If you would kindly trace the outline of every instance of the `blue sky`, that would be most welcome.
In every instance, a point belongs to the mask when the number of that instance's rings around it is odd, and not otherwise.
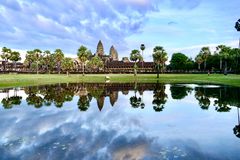
[[[119,1],[115,0],[64,0],[60,1],[52,0],[43,0],[39,1],[29,0],[0,0],[0,47],[6,46],[18,50],[23,51],[39,48],[43,50],[49,49],[53,52],[56,48],[60,48],[69,56],[76,57],[76,52],[80,45],[85,45],[95,54],[97,42],[101,39],[103,43],[106,54],[108,54],[111,45],[115,46],[119,53],[119,57],[128,56],[132,49],[138,49],[142,42],[147,46],[143,56],[147,60],[152,60],[152,51],[155,45],[162,45],[167,50],[170,59],[172,53],[177,52],[182,52],[194,58],[202,46],[209,46],[213,49],[217,44],[224,44],[233,47],[237,47],[240,34],[235,30],[234,25],[236,21],[240,18],[239,8],[240,4],[239,0],[174,0],[123,0]]]

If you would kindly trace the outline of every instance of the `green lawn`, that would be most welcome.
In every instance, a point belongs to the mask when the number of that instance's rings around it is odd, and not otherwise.
[[[87,83],[94,82],[105,83],[105,75],[101,74],[102,75],[93,74],[95,75],[85,75],[84,77],[81,75],[70,75],[68,78],[66,75],[46,74],[41,75],[33,74],[0,74],[0,87],[4,87],[25,86],[45,84],[64,83],[83,82]],[[160,75],[160,79],[157,79],[155,74],[139,74],[137,77],[137,83],[155,83],[158,81],[161,83],[194,83],[217,84],[223,84],[236,86],[240,86],[240,75],[227,75],[227,76],[216,74],[212,74],[209,76],[206,74],[166,74]],[[111,83],[129,83],[134,82],[135,79],[133,75],[129,74],[108,74]]]

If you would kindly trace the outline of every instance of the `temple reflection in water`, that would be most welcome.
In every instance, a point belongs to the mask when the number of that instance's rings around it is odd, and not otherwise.
[[[215,86],[193,85],[174,84],[168,85],[163,84],[159,83],[147,83],[143,84],[131,83],[120,84],[116,83],[73,83],[71,84],[61,84],[40,86],[36,86],[20,88],[14,88],[4,89],[0,90],[2,107],[9,109],[15,106],[21,105],[21,101],[23,101],[22,95],[26,97],[26,101],[28,105],[32,105],[36,108],[40,108],[43,106],[49,106],[53,105],[59,108],[63,106],[64,102],[68,102],[72,100],[74,96],[80,97],[76,105],[77,105],[80,111],[86,111],[90,106],[90,102],[94,99],[96,100],[99,111],[102,110],[106,102],[105,103],[107,97],[112,107],[118,100],[120,91],[122,95],[128,95],[131,90],[135,94],[129,98],[129,104],[134,108],[140,108],[144,109],[145,105],[144,98],[149,99],[149,97],[144,97],[143,94],[146,91],[152,91],[152,106],[154,110],[158,112],[163,110],[165,105],[170,97],[174,100],[179,100],[183,99],[187,96],[193,94],[198,103],[202,110],[207,110],[211,104],[214,106],[217,112],[226,112],[230,111],[234,107],[240,107],[240,88],[235,87],[223,86]],[[167,92],[170,93],[168,96]]]

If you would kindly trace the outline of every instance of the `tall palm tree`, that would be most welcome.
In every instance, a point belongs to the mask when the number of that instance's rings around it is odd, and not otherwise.
[[[156,46],[153,50],[153,55],[152,53],[154,63],[155,63],[157,70],[157,78],[159,78],[159,70],[160,72],[160,69],[162,74],[165,67],[165,62],[167,61],[168,57],[167,58],[167,53],[162,46]]]
[[[50,69],[48,68],[52,68],[50,67],[52,63],[53,65],[53,57],[50,51],[48,50],[46,50],[42,53],[44,53],[43,58],[43,63],[46,68],[47,71],[50,75]]]
[[[220,55],[220,71],[222,68],[222,59],[226,60],[225,61],[225,67],[224,65],[226,71],[227,69],[227,59],[229,58],[231,50],[231,48],[224,45],[219,45],[218,47],[217,45],[217,49],[216,47],[219,57]]]
[[[61,68],[61,64],[64,57],[64,54],[61,49],[56,49],[54,52],[54,57],[56,61],[58,72],[58,74],[60,74]]]
[[[142,69],[143,67],[143,51],[145,50],[145,46],[146,45],[142,44],[141,43],[140,48],[142,51]]]
[[[84,76],[84,72],[86,63],[89,58],[91,55],[91,51],[86,48],[85,46],[81,45],[79,49],[78,50],[77,55],[80,62],[82,66],[82,76]]]
[[[203,62],[202,56],[201,55],[197,55],[195,59],[195,60],[198,65],[198,70],[202,69],[201,68],[201,65]]]
[[[137,63],[136,65],[137,61],[141,61],[142,59],[142,57],[139,50],[134,49],[134,50],[131,51],[130,56],[130,60],[133,61],[134,61],[134,76],[138,75],[137,74]]]
[[[71,71],[74,67],[74,63],[72,59],[67,57],[63,59],[62,64],[62,69],[66,71],[67,72],[67,76],[69,76],[69,71]]]
[[[34,61],[34,52],[32,51],[27,51],[27,53],[25,57],[24,64],[25,66],[32,70],[32,65]]]
[[[21,60],[20,53],[16,51],[12,51],[14,52],[11,52],[11,56],[10,56],[9,60],[13,61],[15,70],[16,70],[16,65],[17,61]]]
[[[235,24],[235,28],[239,33],[240,31],[240,18]],[[239,40],[239,49],[240,47],[240,38]]]
[[[204,70],[206,70],[206,63],[208,58],[211,54],[209,47],[202,47],[199,54],[202,55],[202,58],[204,62]]]
[[[39,72],[39,63],[42,57],[42,51],[39,49],[34,49],[33,52],[34,56],[33,54],[34,57],[33,57],[36,63],[37,75]]]
[[[2,54],[0,55],[3,60],[4,60],[3,65],[3,69],[5,72],[6,68],[6,65],[9,59],[10,59],[11,53],[12,52],[11,49],[4,47],[2,49]]]
[[[240,18],[235,24],[235,28],[239,33],[240,31]],[[238,57],[237,55],[237,68],[238,66],[238,59],[240,55],[240,37],[239,39],[239,44],[238,49],[239,49],[237,53]]]

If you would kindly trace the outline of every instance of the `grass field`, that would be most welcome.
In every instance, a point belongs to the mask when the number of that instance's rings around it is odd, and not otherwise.
[[[34,74],[0,74],[0,88],[7,87],[25,86],[36,85],[46,84],[65,83],[72,83],[77,82],[94,83],[92,82],[101,83],[105,83],[105,75],[101,74],[101,75],[96,74],[94,75],[85,75],[84,77],[81,75],[71,75],[67,76],[62,74],[61,75],[51,74],[38,74],[40,75]],[[157,79],[155,74],[139,74],[137,77],[137,83],[155,83],[159,80],[159,83],[194,83],[217,84],[223,84],[235,86],[240,86],[240,75],[227,75],[227,76],[216,74],[212,74],[209,76],[205,74],[163,74]],[[130,83],[135,81],[134,75],[129,74],[107,74],[110,78],[110,83]]]

